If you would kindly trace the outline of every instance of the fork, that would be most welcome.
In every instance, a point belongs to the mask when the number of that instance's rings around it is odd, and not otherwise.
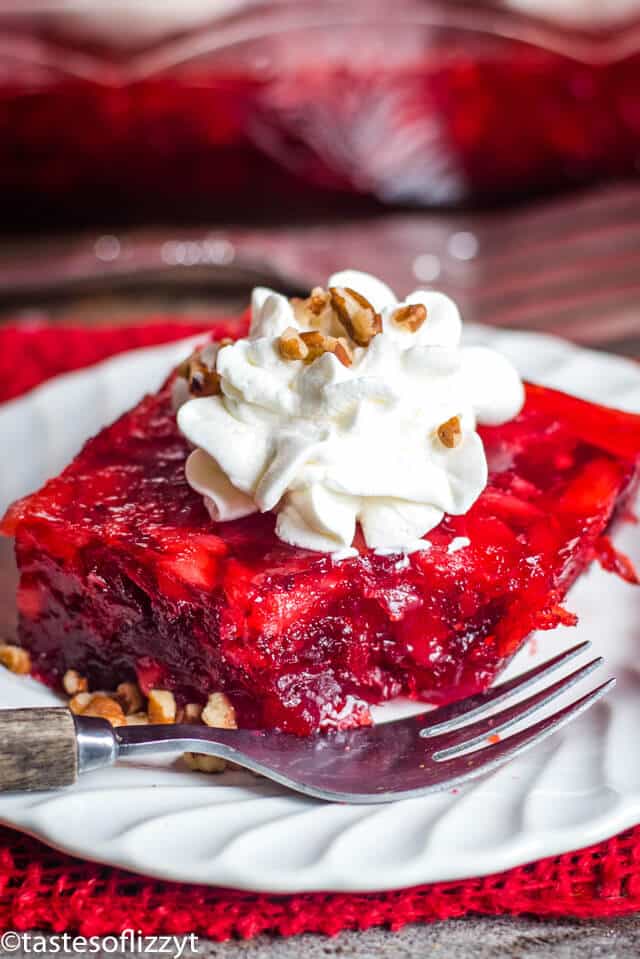
[[[303,738],[280,732],[244,729],[230,730],[191,725],[138,725],[113,729],[106,720],[72,715],[65,707],[0,710],[0,791],[50,789],[73,784],[79,774],[108,766],[121,758],[190,751],[228,759],[308,797],[348,803],[385,803],[451,788],[498,768],[560,729],[607,693],[616,684],[613,678],[547,716],[502,739],[500,733],[522,723],[604,663],[599,656],[514,704],[507,702],[585,652],[591,644],[586,641],[529,670],[478,695],[404,719],[353,730],[340,731]]]

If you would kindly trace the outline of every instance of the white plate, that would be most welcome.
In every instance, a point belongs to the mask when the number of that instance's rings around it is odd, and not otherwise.
[[[511,673],[580,640],[590,639],[619,681],[613,693],[568,728],[499,772],[460,790],[386,806],[352,807],[304,799],[242,772],[211,778],[182,770],[178,760],[161,767],[125,766],[85,776],[74,788],[55,794],[7,795],[0,798],[0,820],[71,853],[169,879],[276,892],[319,890],[380,890],[486,874],[596,842],[640,821],[640,753],[636,746],[640,717],[640,674],[638,666],[640,591],[595,567],[572,591],[568,605],[581,616],[579,627],[542,634],[511,664]],[[0,509],[13,496],[33,488],[70,458],[84,438],[129,405],[146,389],[153,389],[187,349],[182,344],[133,352],[84,372],[63,377],[0,409],[0,449],[11,468],[0,475]],[[548,336],[470,329],[467,339],[489,343],[511,355],[526,377],[598,401],[640,412],[640,372],[633,362],[585,351]],[[0,701],[4,706],[52,703],[56,697],[33,681],[0,671]],[[627,526],[618,538],[620,546],[640,563],[637,527]],[[386,719],[394,706],[380,710]]]

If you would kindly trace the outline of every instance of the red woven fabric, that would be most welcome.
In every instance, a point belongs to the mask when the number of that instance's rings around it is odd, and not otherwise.
[[[397,930],[406,924],[474,914],[494,915],[527,913],[542,916],[609,917],[640,910],[640,826],[599,844],[487,877],[374,894],[302,894],[283,896],[256,894],[160,881],[85,862],[51,850],[37,841],[0,827],[0,929],[26,930],[35,928],[86,935],[115,934],[130,928],[145,934],[195,934],[221,940],[236,936],[248,938],[267,931],[289,936],[307,932],[335,934],[345,929],[362,929],[383,925]],[[0,327],[0,400],[10,398],[58,373],[91,363],[126,348],[177,339],[204,327],[200,325],[156,324],[94,331],[68,328]]]
[[[470,914],[497,915],[535,914],[541,916],[610,917],[640,909],[640,827],[598,845],[488,877],[374,894],[305,894],[285,896],[265,895],[162,882],[133,875],[117,869],[83,862],[48,849],[35,840],[0,828],[0,927],[21,930],[37,928],[88,935],[115,934],[130,928],[145,934],[195,934],[221,940],[236,936],[249,938],[266,931],[289,936],[311,931],[332,935],[346,929],[361,929],[384,925],[396,930],[409,923],[433,921]]]

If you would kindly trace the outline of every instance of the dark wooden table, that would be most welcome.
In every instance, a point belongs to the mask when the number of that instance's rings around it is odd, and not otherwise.
[[[88,325],[122,323],[152,315],[210,316],[235,314],[245,306],[250,286],[263,281],[293,292],[323,281],[330,272],[348,265],[377,273],[402,293],[421,285],[438,287],[456,297],[467,320],[560,333],[587,346],[640,357],[640,185],[622,184],[514,210],[489,213],[397,213],[348,221],[252,229],[224,226],[153,230],[113,234],[100,231],[80,235],[0,240],[0,319],[45,319],[52,323],[71,321]],[[342,956],[425,959],[426,955],[480,959],[502,957],[572,959],[637,957],[640,953],[640,919],[632,917],[609,922],[538,921],[527,919],[469,919],[423,927],[410,927],[398,935],[381,930],[345,934],[332,941],[308,936],[287,940],[260,939],[247,943],[200,943],[200,956],[290,959]],[[6,593],[12,583],[0,584]]]

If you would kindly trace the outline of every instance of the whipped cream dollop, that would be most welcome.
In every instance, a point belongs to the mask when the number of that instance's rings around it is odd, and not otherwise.
[[[374,550],[408,552],[429,547],[421,538],[447,514],[464,514],[487,484],[487,459],[476,424],[500,424],[518,415],[524,400],[523,383],[507,358],[484,347],[460,347],[461,321],[456,304],[442,293],[418,289],[400,302],[383,282],[367,274],[349,270],[331,276],[327,285],[349,299],[357,314],[360,302],[371,305],[378,326],[365,347],[358,329],[345,332],[334,312],[322,305],[323,291],[298,304],[267,288],[255,289],[249,337],[224,346],[208,345],[197,359],[202,369],[213,371],[217,394],[188,399],[184,381],[176,381],[179,429],[195,448],[185,465],[188,483],[203,496],[211,517],[218,523],[265,511],[277,511],[276,535],[295,546],[349,556],[358,523],[367,546]],[[315,357],[295,359],[298,337],[322,323],[333,323],[333,347]],[[419,322],[400,322],[415,316]],[[282,350],[284,341],[294,349]],[[359,317],[372,315],[366,308]]]

